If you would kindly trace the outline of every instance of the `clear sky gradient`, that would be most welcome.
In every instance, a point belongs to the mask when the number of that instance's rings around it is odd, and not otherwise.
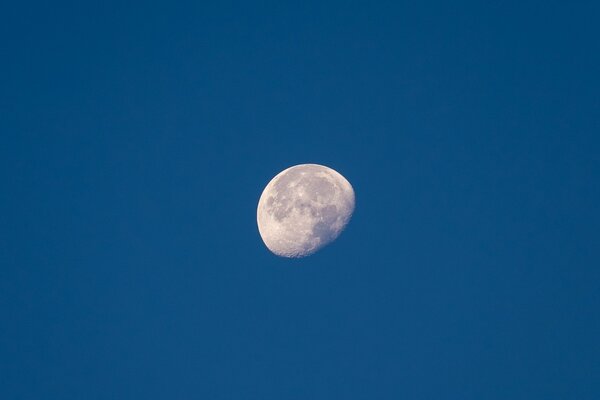
[[[0,6],[0,399],[258,399],[561,399],[600,399],[600,2],[594,1],[435,2],[143,2],[125,5],[121,2],[14,2]],[[256,225],[256,206],[262,189],[277,172],[298,163],[320,163],[336,169],[355,186],[357,204],[355,216],[337,242],[306,259],[291,260],[274,257],[262,243]]]

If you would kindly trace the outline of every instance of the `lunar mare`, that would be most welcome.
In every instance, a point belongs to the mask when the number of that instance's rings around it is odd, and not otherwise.
[[[355,195],[352,186],[341,174],[330,168],[315,164],[301,164],[289,168],[281,172],[272,179],[265,188],[259,200],[257,211],[257,221],[259,232],[267,248],[277,255],[291,258],[304,257],[314,253],[336,239],[347,225],[354,211],[355,203]]]

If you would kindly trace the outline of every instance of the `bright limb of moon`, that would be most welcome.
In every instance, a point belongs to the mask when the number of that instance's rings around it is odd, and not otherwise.
[[[259,200],[257,211],[257,223],[260,234],[268,249],[279,256],[295,258],[311,255],[337,238],[348,224],[355,207],[355,195],[351,184],[338,172],[328,167],[316,164],[301,164],[289,168],[281,172],[272,179],[265,188]]]

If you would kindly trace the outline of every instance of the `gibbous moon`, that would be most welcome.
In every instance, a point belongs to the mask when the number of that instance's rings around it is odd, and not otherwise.
[[[304,257],[314,253],[336,239],[347,225],[353,213],[355,205],[355,195],[352,186],[341,174],[330,168],[315,164],[302,164],[288,168],[274,177],[265,188],[258,203],[257,220],[259,232],[267,248],[276,255],[293,258]]]

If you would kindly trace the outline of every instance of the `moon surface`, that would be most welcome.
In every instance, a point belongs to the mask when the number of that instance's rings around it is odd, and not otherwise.
[[[257,223],[260,234],[267,248],[275,254],[283,257],[296,258],[308,256],[334,241],[342,232],[351,218],[355,207],[355,195],[352,186],[341,174],[330,168],[316,164],[301,164],[286,169],[274,177],[265,188],[259,200],[257,212]]]

